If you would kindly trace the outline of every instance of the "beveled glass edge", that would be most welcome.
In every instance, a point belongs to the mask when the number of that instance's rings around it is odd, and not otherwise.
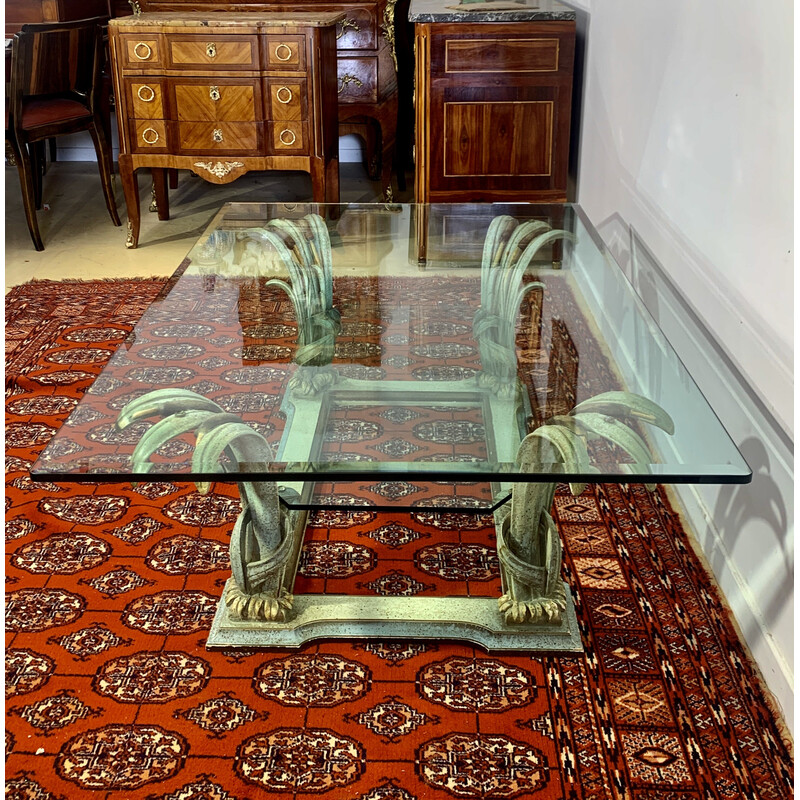
[[[549,482],[594,483],[717,483],[746,484],[752,481],[752,470],[742,471],[731,465],[709,465],[705,468],[680,471],[671,465],[651,464],[648,470],[630,468],[616,472],[597,473],[565,472],[557,462],[534,472],[523,473],[516,471],[514,462],[497,462],[480,471],[465,469],[470,463],[451,463],[446,471],[438,464],[422,464],[418,462],[365,462],[373,467],[357,466],[350,462],[313,462],[314,470],[299,462],[272,462],[264,469],[245,469],[235,472],[218,471],[204,472],[181,471],[182,464],[159,470],[156,465],[147,472],[140,475],[105,470],[74,472],[55,468],[51,471],[38,461],[30,471],[33,480],[100,482],[109,483],[172,480],[179,476],[182,480],[235,482],[247,481],[322,483],[327,482],[351,482],[367,480],[408,480],[423,482],[468,480],[472,482],[544,483]]]

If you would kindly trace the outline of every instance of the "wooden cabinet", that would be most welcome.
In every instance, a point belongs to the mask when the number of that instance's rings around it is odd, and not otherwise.
[[[24,24],[32,23],[55,22],[69,21],[109,15],[109,8],[107,0],[5,0],[5,34],[8,39],[19,31]]]
[[[140,217],[136,169],[151,167],[159,219],[169,218],[165,170],[180,168],[189,169],[211,183],[228,183],[249,170],[301,170],[310,172],[314,202],[339,202],[335,27],[342,15],[338,12],[271,14],[144,14],[111,20],[109,27],[120,137],[119,167],[129,216],[127,247],[137,247]]]
[[[567,174],[576,22],[569,20],[550,21],[476,22],[432,22],[416,24],[416,198],[418,202],[513,201],[562,202],[567,200]]]
[[[368,172],[373,180],[380,180],[384,190],[389,190],[396,138],[398,105],[396,40],[394,14],[398,0],[360,0],[356,3],[319,0],[237,0],[135,0],[135,5],[147,12],[182,13],[186,11],[211,12],[246,12],[260,15],[275,12],[291,14],[296,12],[337,13],[343,14],[336,27],[336,46],[338,58],[335,93],[338,98],[338,115],[340,134],[355,133],[364,138]]]

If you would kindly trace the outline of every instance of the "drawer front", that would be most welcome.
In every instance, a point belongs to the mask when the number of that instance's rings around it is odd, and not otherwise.
[[[162,119],[166,116],[164,104],[164,94],[161,82],[157,80],[147,81],[126,79],[125,84],[128,100],[128,107],[131,111],[134,118],[139,119]]]
[[[216,81],[211,76],[208,81],[187,83],[176,81],[173,85],[176,115],[178,121],[213,121],[217,120],[237,122],[253,122],[260,118],[260,103],[256,100],[260,96],[258,79],[254,79],[246,84],[239,83],[233,84]]]
[[[278,120],[273,122],[268,122],[268,140],[271,151],[275,154],[300,155],[307,151],[307,138],[305,134],[305,123],[301,121]]]
[[[291,81],[273,79],[267,82],[269,102],[269,117],[274,120],[299,120],[307,118],[307,90],[305,80]]]
[[[162,120],[141,120],[131,119],[133,151],[139,153],[149,152],[158,153],[165,153],[169,151],[169,145],[166,122]]]
[[[255,70],[259,68],[258,36],[223,36],[210,34],[206,36],[170,36],[167,41],[169,66],[176,69],[213,69],[217,68]]]
[[[445,48],[445,73],[510,73],[557,72],[559,68],[559,38],[552,38],[479,38],[471,39],[461,38],[447,39],[444,44]]]
[[[337,58],[338,98],[340,104],[355,103],[374,103],[378,101],[378,58],[368,57],[358,58]]]
[[[125,68],[142,69],[155,66],[161,66],[163,62],[162,56],[163,44],[160,36],[152,33],[140,34],[124,34],[119,37],[121,46],[119,51]]]
[[[345,13],[345,18],[336,25],[336,39],[337,51],[364,50],[375,50],[379,45],[379,25],[382,20],[379,16],[379,3],[367,4],[357,6],[345,3],[318,4],[314,3],[311,7],[315,11]],[[295,6],[299,11],[301,6]]]
[[[258,143],[258,122],[231,122],[219,121],[213,122],[185,121],[178,123],[179,151],[184,152],[200,152],[207,153],[221,151],[236,151],[246,155],[257,155]]]
[[[345,11],[346,17],[336,25],[337,51],[360,50],[369,50],[376,49],[379,45],[379,21],[377,17],[377,6],[354,6],[343,5],[339,6],[314,6],[317,10]]]
[[[305,51],[305,35],[287,35],[283,36],[273,35],[265,36],[266,44],[267,70],[289,70],[296,71],[305,70],[306,66]]]
[[[383,42],[380,26],[383,21],[383,10],[386,4],[385,0],[378,2],[363,2],[358,5],[343,3],[319,3],[307,0],[291,4],[281,3],[270,4],[270,8],[284,13],[300,12],[343,13],[347,16],[336,25],[337,51],[374,50],[380,47]]]

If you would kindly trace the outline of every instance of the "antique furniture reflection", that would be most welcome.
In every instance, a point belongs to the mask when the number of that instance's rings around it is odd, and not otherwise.
[[[136,0],[142,11],[182,13],[186,11],[211,12],[247,12],[261,15],[268,12],[295,13],[329,12],[338,11],[344,13],[336,28],[336,45],[338,57],[335,92],[338,98],[339,131],[341,135],[355,133],[364,140],[367,169],[371,180],[379,180],[386,193],[391,194],[391,174],[395,149],[398,110],[397,51],[395,9],[398,0],[361,0],[356,4],[349,2],[321,2],[314,0],[245,0],[236,3],[226,0]],[[397,174],[401,189],[406,187],[401,169]]]
[[[107,208],[114,224],[121,225],[113,192],[111,150],[101,112],[101,71],[104,58],[101,26],[105,17],[69,22],[25,25],[13,38],[10,83],[7,104],[6,138],[12,150],[19,174],[27,223],[36,250],[44,250],[35,211],[41,204],[41,179],[44,141],[63,135],[89,130],[93,141]]]
[[[491,0],[462,3],[443,0],[412,0],[409,17],[416,25],[416,198],[418,202],[510,201],[561,202],[567,200],[567,176],[576,13],[556,0],[525,0],[503,3]]]
[[[183,14],[147,13],[112,20],[109,25],[120,141],[119,167],[129,215],[127,245],[130,249],[138,245],[140,214],[136,170],[151,167],[159,219],[168,219],[167,170],[186,168],[212,183],[228,183],[250,170],[301,170],[310,173],[314,202],[337,202],[339,194],[335,51],[336,24],[343,16],[338,12],[267,14]]]

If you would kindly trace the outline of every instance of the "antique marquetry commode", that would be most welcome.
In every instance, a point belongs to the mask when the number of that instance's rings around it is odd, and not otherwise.
[[[310,173],[314,202],[337,202],[339,195],[336,66],[336,24],[342,19],[342,13],[324,11],[312,13],[147,13],[110,20],[109,28],[120,140],[119,168],[128,212],[128,248],[137,247],[140,222],[139,195],[135,170],[151,167],[159,219],[169,218],[166,177],[168,169],[189,169],[212,183],[228,183],[250,170],[301,170]]]
[[[340,135],[356,133],[364,140],[366,162],[370,179],[379,180],[387,195],[391,193],[391,177],[398,123],[398,56],[406,57],[405,51],[397,53],[403,37],[398,40],[397,32],[403,22],[398,15],[405,17],[408,0],[389,0],[340,0],[333,2],[317,0],[130,0],[135,13],[148,12],[165,12],[181,14],[185,12],[222,13],[250,13],[260,15],[277,12],[286,13],[343,12],[336,28],[337,65],[335,71]],[[405,188],[402,170],[398,172],[399,188]]]

